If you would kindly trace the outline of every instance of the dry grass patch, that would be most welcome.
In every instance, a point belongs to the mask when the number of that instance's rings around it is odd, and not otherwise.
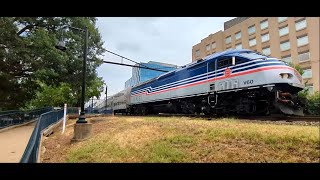
[[[266,124],[253,122],[241,121],[234,119],[212,119],[210,121],[198,118],[156,117],[125,117],[107,117],[103,120],[97,121],[93,126],[93,132],[94,136],[89,140],[72,145],[62,152],[63,156],[59,158],[56,156],[48,162],[55,162],[57,158],[61,161],[70,162],[319,162],[319,127],[315,126],[286,125],[276,124]],[[57,142],[69,137],[56,137]],[[52,149],[47,151],[47,155],[51,155]],[[55,150],[55,155],[59,152]]]

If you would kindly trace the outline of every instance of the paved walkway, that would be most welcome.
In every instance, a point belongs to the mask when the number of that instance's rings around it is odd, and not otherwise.
[[[3,132],[0,132],[0,163],[19,163],[22,156],[27,145],[35,125],[35,121],[33,123],[23,126],[7,130]]]

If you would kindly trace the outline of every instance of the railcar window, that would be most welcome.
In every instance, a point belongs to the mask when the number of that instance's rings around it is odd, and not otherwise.
[[[232,58],[225,58],[227,59],[222,59],[218,60],[218,69],[224,68],[232,65]]]

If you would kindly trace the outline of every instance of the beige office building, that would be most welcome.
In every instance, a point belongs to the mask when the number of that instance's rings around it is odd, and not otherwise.
[[[249,49],[281,59],[287,62],[291,62],[295,64],[299,64],[304,70],[303,78],[307,85],[306,87],[312,93],[319,90],[319,62],[320,58],[319,56],[320,48],[319,44],[320,38],[320,17],[238,17],[224,23],[224,31],[219,31],[201,40],[199,44],[194,45],[192,49],[192,61],[198,60],[208,55],[229,49]]]

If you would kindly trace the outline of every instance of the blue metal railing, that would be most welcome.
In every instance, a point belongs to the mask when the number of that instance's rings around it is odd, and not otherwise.
[[[37,122],[30,138],[28,144],[20,161],[20,163],[34,163],[38,162],[38,156],[40,149],[40,145],[41,135],[42,131],[48,127],[52,124],[57,123],[55,122],[59,121],[62,117],[63,119],[64,111],[65,110],[61,109],[59,110],[55,110],[41,114]],[[79,114],[79,107],[68,107],[67,110],[67,114]],[[29,113],[30,116],[34,115],[31,113]]]
[[[9,110],[7,111],[0,111],[0,115],[8,114],[13,113],[19,112],[19,110]]]
[[[3,128],[8,127],[10,126],[24,123],[39,117],[42,114],[46,112],[52,111],[52,107],[45,107],[47,108],[42,108],[31,110],[23,111],[17,110],[5,111],[1,111],[0,114],[0,129]]]
[[[22,157],[20,161],[20,163],[36,163],[38,160],[38,154],[40,150],[40,146],[39,148],[41,136],[42,131],[48,127],[52,124],[58,122],[62,117],[63,119],[64,111],[62,108],[62,110],[52,111],[41,114],[39,119],[36,124],[28,143],[28,144]]]
[[[67,114],[79,114],[79,111],[80,107],[67,107]]]
[[[111,114],[112,112],[112,110],[106,110],[106,108],[93,108],[89,107],[85,109],[85,114]],[[80,107],[67,107],[67,114],[79,114]]]

